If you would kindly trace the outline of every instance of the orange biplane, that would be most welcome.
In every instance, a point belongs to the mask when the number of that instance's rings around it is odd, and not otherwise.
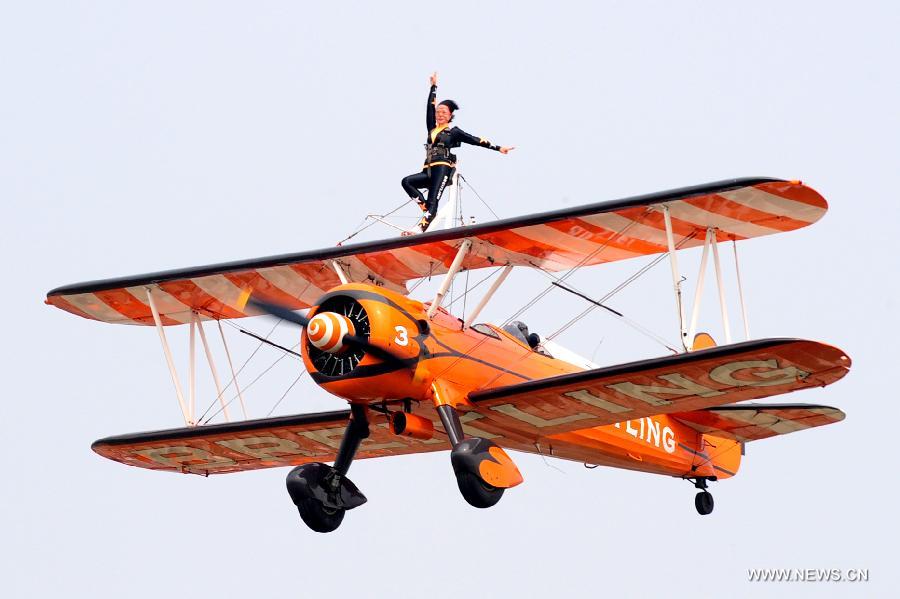
[[[367,500],[346,475],[353,459],[448,450],[462,496],[473,506],[486,509],[523,480],[507,449],[688,479],[699,489],[694,503],[699,513],[710,514],[714,504],[706,483],[735,475],[745,443],[843,420],[842,411],[823,405],[740,403],[832,383],[846,375],[851,361],[840,349],[814,341],[780,338],[731,343],[726,321],[726,345],[717,346],[707,334],[694,334],[703,273],[710,252],[719,275],[718,244],[797,229],[819,220],[828,208],[820,194],[796,181],[757,178],[731,180],[615,201],[397,238],[300,253],[65,286],[49,292],[46,302],[79,316],[108,323],[156,326],[187,424],[182,428],[104,438],[93,443],[94,452],[123,464],[157,470],[208,475],[279,466],[294,466],[287,478],[288,491],[304,522],[316,532],[333,531],[347,512]],[[672,355],[601,368],[530,332],[521,323],[477,324],[475,319],[514,267],[560,271],[653,254],[670,257],[683,348]],[[199,425],[185,401],[165,336],[166,326],[190,325],[193,382],[194,329],[199,330],[220,399],[223,391],[207,345],[201,321],[239,318],[268,313],[301,326],[300,346],[303,363],[317,385],[349,402],[349,410]],[[465,321],[441,308],[451,282],[461,270],[496,268],[498,275]],[[703,246],[693,317],[686,318],[676,250]],[[408,282],[443,274],[442,284],[430,302],[408,298]],[[553,283],[600,305],[557,280]]]

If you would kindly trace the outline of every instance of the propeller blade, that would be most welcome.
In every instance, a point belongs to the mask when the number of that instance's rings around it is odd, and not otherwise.
[[[275,304],[250,298],[248,304],[266,313],[298,325],[305,328],[309,323],[310,319],[288,308]]]
[[[305,327],[309,324],[310,319],[284,306],[251,297],[251,289],[244,289],[238,299],[238,306],[242,311],[248,304],[259,310],[268,314],[296,324],[301,327]]]

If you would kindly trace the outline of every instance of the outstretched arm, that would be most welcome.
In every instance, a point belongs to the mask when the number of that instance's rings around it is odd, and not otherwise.
[[[435,111],[437,80],[437,73],[435,72],[431,75],[430,80],[431,85],[426,108],[426,121],[427,131],[429,132],[436,127]]]
[[[484,138],[478,138],[457,128],[456,130],[461,142],[501,152],[503,154],[508,154],[515,147],[506,147],[492,144],[491,142]]]

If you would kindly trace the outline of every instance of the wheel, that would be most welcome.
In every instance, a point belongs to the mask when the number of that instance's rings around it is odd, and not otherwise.
[[[714,506],[714,500],[712,494],[707,491],[700,491],[695,497],[695,506],[699,514],[706,515],[712,513]]]
[[[462,471],[456,474],[458,486],[462,495],[467,502],[474,507],[483,509],[491,507],[497,503],[503,495],[504,489],[492,486],[486,483],[473,473]]]
[[[311,498],[303,498],[297,504],[298,510],[303,521],[310,529],[316,532],[323,533],[331,532],[337,529],[340,525],[344,517],[346,509],[332,508],[327,507],[319,501]]]

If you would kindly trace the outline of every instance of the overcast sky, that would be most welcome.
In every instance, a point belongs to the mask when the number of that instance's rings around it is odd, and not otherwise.
[[[368,597],[731,595],[884,595],[897,587],[897,405],[898,271],[900,95],[897,3],[844,2],[336,3],[266,2],[0,2],[0,201],[3,207],[2,362],[0,524],[0,595],[7,597],[359,596]],[[796,336],[837,344],[855,361],[851,374],[835,385],[782,399],[839,406],[848,418],[840,424],[751,444],[737,477],[711,485],[717,510],[706,518],[695,514],[691,484],[668,478],[515,455],[526,481],[490,510],[471,509],[459,496],[446,453],[356,462],[350,476],[369,498],[333,535],[314,534],[303,526],[284,489],[285,468],[204,479],[128,468],[91,453],[92,440],[114,434],[180,426],[180,415],[154,330],[91,323],[42,304],[47,290],[62,284],[334,245],[371,213],[384,213],[406,200],[398,181],[421,165],[424,107],[431,70],[440,71],[439,95],[459,102],[458,126],[516,149],[509,157],[471,147],[461,149],[461,171],[496,212],[507,217],[734,177],[762,175],[802,180],[826,196],[831,210],[819,223],[802,231],[747,242],[739,247],[753,337]],[[558,340],[604,365],[664,354],[664,348],[597,311]],[[610,304],[668,340],[678,340],[668,269],[664,263],[613,299]],[[747,568],[869,568],[870,583],[748,583]],[[265,416],[299,373],[299,363],[284,359],[247,395],[251,416]],[[499,323],[547,283],[536,273],[516,273],[482,317]],[[555,291],[522,318],[539,334],[554,331],[585,305]],[[278,415],[340,408],[344,405],[303,378],[274,410]],[[647,262],[637,260],[580,271],[572,281],[599,297]],[[705,328],[722,339],[714,293],[707,285]],[[483,221],[492,217],[472,193],[464,194],[464,212]],[[695,280],[699,249],[682,258],[689,288]],[[266,347],[252,364],[258,373],[279,357]],[[296,343],[296,332],[283,325],[273,335],[283,343]],[[266,334],[274,323],[259,317],[242,324]],[[239,362],[256,347],[233,335]],[[184,373],[184,330],[172,333]],[[416,212],[407,206],[398,222],[411,222]],[[373,227],[368,238],[395,234]]]

